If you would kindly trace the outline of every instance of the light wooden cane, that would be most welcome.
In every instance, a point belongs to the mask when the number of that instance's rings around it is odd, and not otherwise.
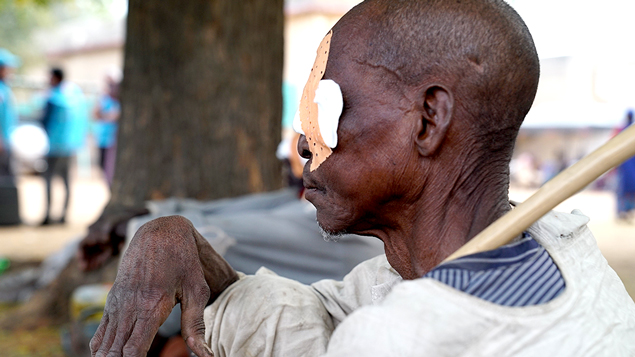
[[[447,261],[464,256],[497,248],[508,243],[548,212],[563,201],[585,187],[604,173],[635,155],[635,124],[631,126],[610,140],[602,146],[573,165],[546,183],[531,197],[496,221],[444,260]]]

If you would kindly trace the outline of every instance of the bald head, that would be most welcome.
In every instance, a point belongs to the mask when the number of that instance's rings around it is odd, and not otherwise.
[[[354,60],[366,64],[382,73],[382,83],[389,89],[402,86],[415,87],[431,83],[440,83],[454,93],[457,114],[469,123],[466,127],[471,130],[473,140],[484,139],[484,151],[508,149],[510,154],[519,127],[532,104],[537,88],[539,73],[539,64],[537,54],[529,32],[519,15],[502,0],[367,0],[346,14],[334,29],[333,50],[354,53]]]
[[[532,39],[519,16],[501,0],[367,0],[350,11],[334,27],[324,78],[340,84],[344,107],[339,120],[337,147],[318,169],[311,172],[306,164],[303,175],[307,199],[316,206],[318,222],[328,232],[348,232],[379,237],[384,243],[388,261],[405,279],[420,277],[508,210],[509,161],[518,129],[534,98],[538,82],[539,66]],[[299,153],[311,161],[310,146],[303,136],[299,142]]]

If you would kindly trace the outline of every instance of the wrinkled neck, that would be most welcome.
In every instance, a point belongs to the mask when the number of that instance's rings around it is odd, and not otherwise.
[[[395,222],[379,236],[384,241],[388,260],[404,279],[414,279],[422,276],[440,263],[447,257],[508,211],[510,207],[508,201],[508,175],[506,171],[481,175],[469,169],[446,175],[436,175],[434,180],[427,183],[419,199],[404,210],[399,222]]]

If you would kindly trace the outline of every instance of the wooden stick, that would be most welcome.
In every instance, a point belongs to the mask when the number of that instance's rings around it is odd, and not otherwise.
[[[497,248],[508,243],[524,231],[532,224],[563,201],[579,191],[610,169],[620,164],[635,155],[635,124],[626,129],[599,148],[559,174],[551,180],[544,184],[535,194],[489,226],[446,259],[448,261],[464,256]]]

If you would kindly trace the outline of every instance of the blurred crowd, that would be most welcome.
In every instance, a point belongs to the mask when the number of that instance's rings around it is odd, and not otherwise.
[[[510,168],[511,185],[516,188],[534,189],[543,185],[564,170],[575,163],[583,157],[583,152],[574,157],[567,156],[562,150],[549,157],[541,159],[531,151],[518,152],[511,161]],[[614,169],[608,172],[590,185],[590,189],[614,191],[616,195],[616,211],[618,220],[630,222],[635,222],[635,158],[631,158]],[[632,125],[634,116],[633,110],[628,110],[625,117],[623,124],[616,128],[608,136],[612,137]]]
[[[635,222],[635,156],[622,164],[616,169],[617,183],[616,191],[617,199],[617,213],[618,219],[631,222]],[[627,113],[625,126],[618,130],[622,131],[633,124],[634,118],[634,114],[632,110]]]
[[[120,116],[119,89],[121,78],[120,71],[113,69],[106,74],[103,92],[95,98],[88,98],[79,86],[67,80],[66,74],[62,68],[50,68],[49,81],[46,91],[34,93],[29,108],[36,109],[25,115],[18,110],[13,92],[9,84],[13,71],[20,66],[20,59],[5,49],[0,49],[0,199],[0,224],[19,224],[17,189],[15,178],[16,174],[30,171],[41,174],[45,182],[46,213],[41,225],[65,224],[70,192],[69,171],[78,152],[86,147],[89,135],[98,149],[97,161],[108,184],[112,181],[115,164],[117,122]],[[51,216],[51,184],[54,177],[60,177],[65,187],[64,205],[61,215],[55,218]]]

